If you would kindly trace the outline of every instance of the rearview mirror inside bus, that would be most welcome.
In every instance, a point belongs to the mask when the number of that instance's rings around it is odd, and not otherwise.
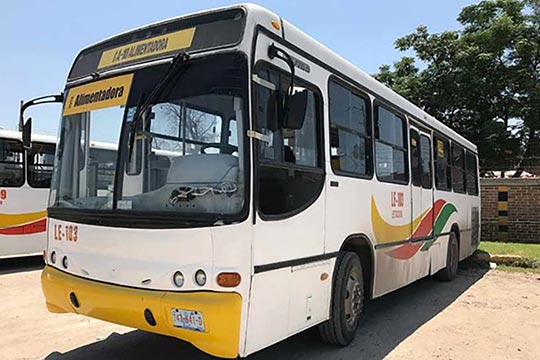
[[[32,146],[31,140],[32,124],[32,118],[28,118],[28,119],[24,124],[22,130],[22,136],[23,146],[26,150],[30,150]]]
[[[283,128],[297,130],[302,128],[305,118],[308,100],[308,91],[304,89],[293,94],[289,101],[289,107],[287,115],[283,122]]]

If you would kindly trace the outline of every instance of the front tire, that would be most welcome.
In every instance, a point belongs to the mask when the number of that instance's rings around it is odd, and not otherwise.
[[[330,319],[319,325],[319,331],[323,341],[328,343],[342,346],[346,346],[353,340],[361,318],[364,300],[364,285],[362,268],[360,260],[357,254],[350,252],[340,252],[337,258],[334,273],[332,292],[332,297],[330,307]]]
[[[459,247],[456,234],[455,232],[451,232],[449,236],[448,244],[447,255],[446,267],[442,269],[435,275],[438,280],[443,281],[451,281],[456,278],[459,262]]]

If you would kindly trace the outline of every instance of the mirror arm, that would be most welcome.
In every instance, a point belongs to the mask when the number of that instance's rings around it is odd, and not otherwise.
[[[289,105],[289,100],[293,93],[294,88],[295,72],[295,67],[293,58],[284,50],[280,48],[275,46],[275,44],[271,44],[268,49],[268,55],[270,59],[278,58],[282,60],[287,63],[290,69],[291,75],[291,81],[285,101],[284,105],[283,114],[283,119],[286,119],[288,115]]]
[[[32,99],[25,102],[21,101],[19,115],[19,131],[23,131],[24,121],[24,111],[28,108],[35,105],[39,105],[49,103],[62,103],[64,99],[64,93],[59,93],[61,94],[56,94],[43,96]]]

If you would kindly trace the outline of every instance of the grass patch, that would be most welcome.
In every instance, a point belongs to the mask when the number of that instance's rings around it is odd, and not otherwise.
[[[494,242],[482,241],[479,246],[480,250],[487,252],[493,255],[519,255],[523,257],[530,260],[536,260],[540,261],[540,244],[528,244],[514,243]]]

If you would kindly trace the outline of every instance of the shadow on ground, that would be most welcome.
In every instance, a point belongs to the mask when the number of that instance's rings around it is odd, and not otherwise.
[[[37,256],[34,256],[4,259],[0,259],[0,275],[15,273],[30,271],[38,270],[43,268],[44,264],[43,259],[41,255]]]
[[[281,342],[249,357],[250,360],[309,359],[347,359],[352,358],[381,359],[391,352],[395,347],[419,328],[442,311],[464,292],[483,277],[487,270],[481,269],[461,270],[456,280],[449,283],[442,283],[430,278],[423,279],[409,286],[371,302],[366,306],[364,322],[359,330],[355,340],[348,348],[338,348],[324,344],[319,340],[317,330],[311,329]],[[176,339],[138,331],[133,331],[122,335],[115,333],[103,340],[77,348],[65,353],[53,352],[46,357],[47,360],[124,359],[215,359],[198,350],[189,344]]]

